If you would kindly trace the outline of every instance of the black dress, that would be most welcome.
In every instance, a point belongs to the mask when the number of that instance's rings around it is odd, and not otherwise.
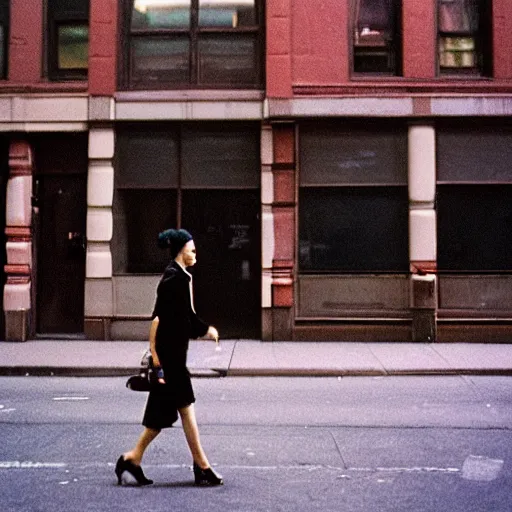
[[[142,423],[146,427],[159,430],[170,427],[178,420],[178,409],[194,403],[195,399],[190,376],[186,363],[189,339],[204,336],[207,332],[209,326],[197,316],[193,308],[192,299],[191,276],[174,260],[165,270],[157,289],[157,296],[152,318],[159,317],[159,323],[156,335],[156,351],[164,372],[165,384],[158,384],[150,391]]]

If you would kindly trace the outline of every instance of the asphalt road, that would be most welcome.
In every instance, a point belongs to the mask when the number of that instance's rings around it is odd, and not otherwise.
[[[210,511],[214,512],[343,511],[385,512],[416,511],[508,512],[512,511],[512,378],[504,377],[254,378],[199,379],[194,381],[201,434],[208,457],[227,481],[224,487],[208,489],[194,488],[190,468],[191,462],[180,425],[165,431],[148,450],[143,466],[148,476],[156,481],[152,487],[117,486],[113,470],[116,458],[133,444],[141,430],[140,423],[146,395],[126,390],[123,378],[74,378],[0,377],[0,505],[2,512],[18,511]]]

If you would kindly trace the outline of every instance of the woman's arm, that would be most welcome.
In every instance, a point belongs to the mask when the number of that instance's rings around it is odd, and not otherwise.
[[[150,327],[149,336],[150,349],[153,361],[153,366],[160,366],[160,362],[156,350],[156,335],[159,323],[159,317],[155,316],[153,319]]]
[[[151,353],[153,362],[153,367],[158,368],[157,373],[159,383],[164,384],[165,382],[164,375],[156,350],[156,335],[159,323],[159,317],[155,316],[152,321],[150,328],[149,336],[150,348]]]

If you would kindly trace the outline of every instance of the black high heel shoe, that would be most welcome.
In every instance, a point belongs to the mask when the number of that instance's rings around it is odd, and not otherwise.
[[[202,486],[216,486],[224,484],[222,476],[217,473],[210,467],[206,469],[202,469],[194,462],[193,468],[195,479],[195,485]]]
[[[142,486],[147,485],[153,484],[153,480],[147,479],[143,472],[142,468],[131,461],[125,459],[123,455],[121,455],[116,463],[115,472],[118,479],[118,485],[122,485],[122,474],[126,471],[130,473],[137,481],[138,484]]]

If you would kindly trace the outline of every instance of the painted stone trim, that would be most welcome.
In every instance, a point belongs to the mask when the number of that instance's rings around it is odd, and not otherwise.
[[[408,171],[409,189],[409,248],[411,276],[410,281],[410,304],[412,319],[411,337],[413,341],[424,342],[434,342],[437,338],[437,311],[438,307],[437,292],[437,218],[435,208],[436,174],[436,155],[435,130],[432,125],[416,125],[409,126]]]
[[[110,243],[113,233],[113,213],[112,209],[114,189],[114,175],[113,160],[115,153],[115,133],[113,127],[109,125],[97,125],[89,130],[89,156],[87,202],[87,230],[86,279],[84,306],[85,317],[84,321],[86,336],[92,338],[110,339],[110,327],[113,314],[114,302],[112,293],[113,285],[113,267]],[[98,301],[99,290],[108,291],[107,295]],[[107,102],[103,102],[103,107],[107,109]]]
[[[33,161],[32,149],[26,141],[20,140],[13,140],[9,148],[9,176],[7,185],[6,216],[6,243],[7,263],[5,267],[6,281],[3,291],[3,299],[6,328],[5,338],[10,341],[25,341],[28,335],[32,305],[32,233],[31,229],[32,215],[31,199],[32,195],[32,183]]]
[[[272,167],[274,187],[272,209],[275,244],[271,270],[272,280],[272,307],[275,314],[272,315],[273,321],[273,336],[277,335],[281,338],[293,339],[292,329],[294,316],[294,299],[295,289],[294,284],[295,250],[296,243],[295,234],[295,123],[280,123],[272,126],[273,132],[273,160]]]

